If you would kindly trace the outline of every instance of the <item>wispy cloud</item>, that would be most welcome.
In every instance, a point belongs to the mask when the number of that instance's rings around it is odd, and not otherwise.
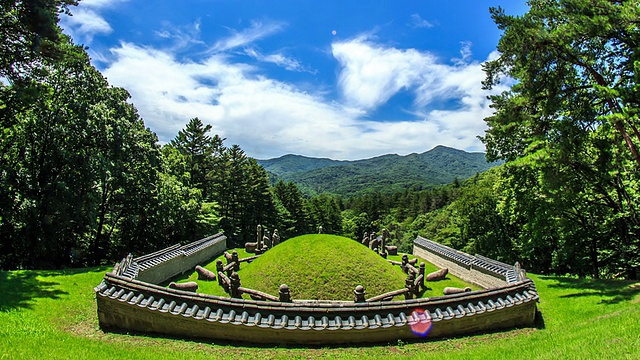
[[[233,29],[229,29],[232,35],[215,43],[215,44],[210,50],[211,53],[223,52],[238,47],[242,47],[282,30],[284,26],[284,23],[274,22],[263,23],[254,21],[252,22],[250,27],[239,31]]]
[[[409,25],[414,28],[429,28],[434,27],[434,24],[424,19],[418,14],[413,14],[410,16],[410,20]]]
[[[204,43],[200,38],[201,21],[199,19],[192,23],[182,26],[176,26],[168,22],[164,22],[162,29],[154,32],[155,35],[163,39],[167,40],[171,43],[168,48],[171,51],[178,52],[186,49],[193,45],[203,45]]]
[[[257,50],[253,48],[248,48],[243,52],[247,55],[255,59],[260,62],[271,63],[290,71],[301,72],[307,72],[312,73],[314,72],[304,66],[297,60],[295,58],[289,57],[281,53],[263,54]]]
[[[108,8],[129,0],[82,0],[76,8],[71,8],[72,17],[62,14],[60,23],[65,32],[72,36],[76,42],[91,42],[94,36],[98,34],[107,34],[112,33],[113,29],[103,16],[101,12]]]

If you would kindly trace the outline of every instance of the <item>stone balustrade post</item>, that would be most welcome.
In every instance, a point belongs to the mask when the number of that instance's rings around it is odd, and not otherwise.
[[[235,250],[233,250],[232,255],[232,261],[235,262],[234,271],[239,271],[240,269],[240,264],[238,252]]]
[[[361,302],[365,302],[365,290],[363,286],[361,285],[357,285],[354,291],[354,302],[361,303]]]
[[[282,284],[279,289],[279,301],[282,302],[292,302],[291,300],[291,296],[290,291],[288,285],[284,284]]]

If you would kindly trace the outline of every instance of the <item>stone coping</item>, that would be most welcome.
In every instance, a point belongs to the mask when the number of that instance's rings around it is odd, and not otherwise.
[[[396,301],[384,301],[365,303],[330,301],[295,301],[291,303],[272,302],[221,297],[166,288],[107,273],[103,281],[95,290],[98,297],[115,300],[128,305],[178,316],[192,317],[197,320],[203,320],[247,326],[256,326],[277,329],[325,329],[329,330],[372,329],[383,327],[407,325],[415,308],[424,310],[434,322],[500,310],[538,300],[538,295],[531,280],[509,285],[501,289],[484,290],[446,296]]]

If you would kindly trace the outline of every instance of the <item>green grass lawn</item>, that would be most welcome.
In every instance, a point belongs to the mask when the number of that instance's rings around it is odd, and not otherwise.
[[[294,358],[351,358],[488,359],[640,359],[640,283],[621,281],[603,281],[532,275],[540,294],[539,308],[542,314],[537,328],[516,329],[505,332],[446,339],[395,343],[361,347],[287,348],[257,347],[208,341],[183,340],[149,336],[102,332],[98,327],[93,287],[98,285],[107,267],[59,271],[22,271],[0,272],[0,359],[155,359]]]

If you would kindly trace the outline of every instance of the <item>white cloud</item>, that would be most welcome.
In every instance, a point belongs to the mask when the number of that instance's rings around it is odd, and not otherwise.
[[[245,49],[245,54],[261,62],[271,63],[290,71],[301,72],[307,72],[314,73],[310,70],[304,66],[297,60],[291,57],[287,57],[287,56],[281,53],[268,54],[268,55],[263,54],[257,50],[252,48]]]
[[[423,19],[419,14],[412,14],[410,18],[411,18],[410,26],[414,27],[415,28],[429,28],[434,27],[434,25],[428,21]]]
[[[281,23],[275,22],[262,23],[253,21],[250,27],[241,31],[237,31],[233,29],[229,29],[232,35],[215,43],[215,44],[210,50],[210,52],[215,53],[223,52],[234,48],[241,47],[280,31],[285,26]]]
[[[112,84],[126,88],[132,95],[133,101],[148,126],[165,142],[171,140],[190,118],[197,116],[213,127],[213,132],[227,138],[227,145],[237,143],[251,156],[264,159],[290,153],[345,159],[365,158],[386,153],[401,153],[422,152],[441,144],[469,150],[482,150],[483,146],[476,138],[485,128],[483,118],[491,114],[485,94],[481,89],[482,71],[478,63],[456,66],[441,64],[430,54],[410,49],[402,50],[356,40],[333,45],[336,57],[343,66],[338,76],[340,87],[345,95],[344,103],[329,99],[322,94],[305,92],[291,85],[266,77],[252,66],[232,62],[228,56],[215,54],[200,62],[182,61],[167,51],[124,43],[112,50],[115,60],[103,71]],[[366,111],[382,104],[402,88],[415,94],[415,121],[374,121],[366,118]],[[437,97],[459,101],[459,108],[451,111],[427,107]]]
[[[119,3],[129,1],[127,0],[82,0],[76,8],[70,6],[71,16],[60,14],[60,26],[77,42],[91,42],[94,36],[98,34],[110,34],[113,30],[111,26],[101,14],[102,11]]]

